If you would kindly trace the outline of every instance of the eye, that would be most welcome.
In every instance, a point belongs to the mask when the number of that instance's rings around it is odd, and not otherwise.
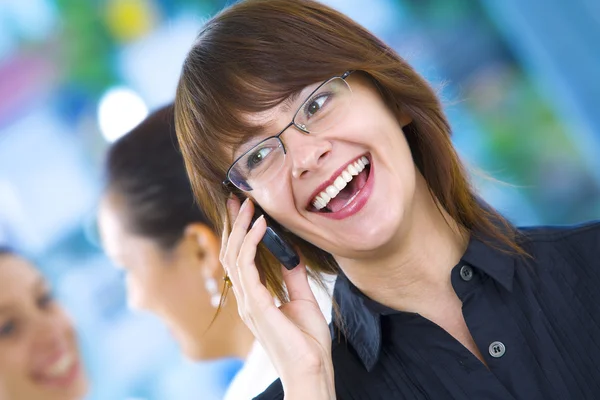
[[[274,149],[270,147],[263,147],[258,149],[257,149],[248,155],[247,162],[247,169],[251,170],[257,167]]]
[[[328,100],[331,94],[329,93],[321,93],[306,103],[304,111],[307,118],[311,118],[319,112]]]
[[[8,321],[0,326],[0,338],[4,338],[9,337],[15,333],[17,328],[17,324],[13,321]]]
[[[47,292],[39,298],[38,297],[37,303],[39,308],[43,309],[47,309],[48,308],[53,304],[55,299],[53,294],[51,292]]]

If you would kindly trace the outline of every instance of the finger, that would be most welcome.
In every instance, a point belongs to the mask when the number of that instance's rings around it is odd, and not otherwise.
[[[290,301],[302,300],[311,301],[316,303],[316,299],[308,281],[308,277],[307,268],[302,259],[300,264],[293,269],[289,270],[282,266],[282,274],[284,283],[285,283]]]
[[[223,227],[221,241],[221,245],[219,257],[219,259],[223,264],[225,255],[227,243],[228,241],[230,228],[229,225],[229,221],[225,218],[223,223]]]
[[[225,259],[226,255],[227,244],[229,236],[229,221],[226,219],[224,222],[223,231],[221,241],[221,248],[219,258],[223,268],[225,276],[224,279],[226,283],[233,291],[237,300],[239,296],[236,288],[233,283],[234,278],[232,278],[233,275],[230,268],[226,265]]]
[[[232,264],[235,265],[239,252],[249,227],[253,213],[253,205],[251,200],[247,198],[236,213],[235,206],[232,206],[231,214],[234,222],[227,240],[225,256],[224,259],[228,266]]]
[[[240,295],[239,290],[239,284],[235,284],[238,281],[236,268],[234,262],[232,262],[235,258],[227,255],[233,251],[228,245],[231,232],[231,221],[235,221],[240,209],[240,200],[235,196],[230,196],[226,202],[227,212],[226,218],[224,218],[223,232],[221,240],[220,260],[225,271],[226,276],[228,277],[235,296],[239,303],[243,300]]]
[[[232,215],[237,215],[239,212],[239,206],[240,208],[239,200],[236,196],[230,195],[226,202],[226,207],[227,213],[223,221],[223,228],[221,242],[220,256],[220,261],[223,262],[227,246],[228,239],[231,229],[231,221],[235,220],[232,219]]]
[[[262,239],[266,231],[267,225],[264,216],[260,216],[255,222],[245,237],[237,260],[238,270],[238,274],[243,291],[247,301],[266,301],[270,304],[273,304],[272,298],[266,287],[262,284],[258,270],[255,263],[255,259],[258,245]]]
[[[237,260],[252,217],[253,209],[253,204],[248,198],[242,205],[237,213],[234,205],[232,207],[231,214],[235,219],[231,231],[227,240],[226,249],[223,262],[229,274],[238,302],[243,302],[243,288],[239,282]]]
[[[235,211],[235,207],[232,207],[233,225],[227,241],[226,260],[229,263],[234,263],[237,259],[240,249],[248,231],[254,210],[254,205],[250,199],[246,199],[240,208],[238,212]]]
[[[240,205],[240,200],[237,196],[233,195],[231,195],[228,199],[226,205],[227,203],[227,208],[229,220],[228,222],[235,221],[235,219],[240,210],[241,204]]]

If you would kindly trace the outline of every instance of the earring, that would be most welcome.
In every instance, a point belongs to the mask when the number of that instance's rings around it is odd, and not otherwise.
[[[213,278],[209,278],[205,280],[205,287],[207,291],[210,296],[210,300],[211,304],[214,308],[218,308],[220,304],[221,298],[221,296],[218,290],[217,281]]]

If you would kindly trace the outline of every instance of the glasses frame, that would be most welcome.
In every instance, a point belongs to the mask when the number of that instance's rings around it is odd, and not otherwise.
[[[332,77],[323,82],[308,95],[295,112],[290,123],[287,125],[275,135],[265,138],[236,158],[227,170],[226,179],[221,183],[226,187],[232,185],[242,191],[247,192],[252,191],[252,188],[248,190],[238,187],[229,177],[232,170],[236,163],[263,143],[270,140],[275,139],[279,142],[286,156],[287,150],[284,143],[281,138],[281,135],[292,126],[295,126],[297,129],[306,134],[310,134],[310,131],[306,129],[306,125],[296,123],[295,120],[298,114],[306,102],[317,92],[324,86],[333,80],[338,78],[344,80],[354,72],[354,70],[348,70],[341,75]],[[348,86],[350,85],[346,82]]]

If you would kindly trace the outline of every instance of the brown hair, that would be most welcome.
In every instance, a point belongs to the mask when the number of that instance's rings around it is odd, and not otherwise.
[[[187,224],[198,222],[212,228],[201,208],[197,207],[176,137],[173,106],[167,105],[155,111],[137,126],[113,144],[108,151],[105,164],[106,192],[116,194],[125,205],[124,222],[131,232],[151,239],[166,251],[171,251],[181,239]]]
[[[221,229],[226,213],[225,203],[229,192],[221,185],[231,160],[226,148],[237,145],[256,134],[256,127],[251,127],[241,119],[241,115],[270,109],[307,86],[348,70],[356,70],[368,74],[378,87],[385,101],[398,116],[403,113],[411,117],[413,121],[403,129],[416,165],[425,178],[431,193],[445,211],[465,230],[476,236],[494,239],[509,251],[522,252],[515,240],[515,231],[506,220],[478,199],[468,180],[451,140],[451,130],[436,94],[424,79],[391,48],[348,17],[315,1],[303,0],[247,0],[226,9],[207,22],[184,62],[175,103],[177,133],[196,197],[217,228]],[[313,271],[337,274],[339,268],[332,255],[288,232],[287,238],[300,249]],[[270,290],[281,299],[285,300],[279,263],[262,246],[258,251],[257,264]]]

